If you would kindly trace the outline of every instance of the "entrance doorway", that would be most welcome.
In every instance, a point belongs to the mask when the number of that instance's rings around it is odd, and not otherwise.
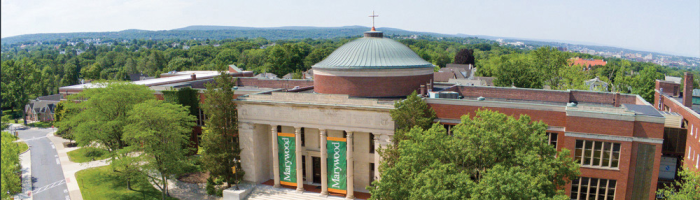
[[[314,183],[320,184],[321,182],[321,161],[320,157],[312,157],[312,160],[313,182]]]

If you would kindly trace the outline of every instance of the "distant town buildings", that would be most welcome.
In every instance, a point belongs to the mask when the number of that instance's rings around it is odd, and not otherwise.
[[[576,58],[569,59],[572,66],[576,65],[579,66],[580,66],[585,70],[590,70],[592,67],[597,66],[605,66],[607,63],[608,62],[600,59],[584,59],[577,57]]]

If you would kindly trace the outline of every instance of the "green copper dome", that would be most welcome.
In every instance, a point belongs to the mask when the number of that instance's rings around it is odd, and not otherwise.
[[[390,69],[413,68],[433,68],[432,64],[424,60],[420,57],[408,47],[398,42],[391,39],[381,37],[368,37],[366,34],[366,37],[357,39],[340,47],[326,58],[313,66],[313,68],[326,69]]]

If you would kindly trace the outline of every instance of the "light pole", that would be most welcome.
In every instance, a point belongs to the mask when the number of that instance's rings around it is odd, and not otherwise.
[[[240,190],[239,187],[239,183],[237,173],[237,167],[240,162],[240,160],[236,158],[234,158],[233,161],[234,163],[233,164],[234,166],[232,167],[234,175],[235,175],[235,182],[236,188],[234,189],[239,190]]]

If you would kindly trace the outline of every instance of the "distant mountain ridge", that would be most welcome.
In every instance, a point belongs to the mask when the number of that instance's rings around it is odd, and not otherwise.
[[[153,31],[147,30],[131,29],[113,32],[87,32],[65,33],[43,33],[22,35],[2,38],[2,45],[10,45],[19,43],[36,42],[45,42],[60,39],[94,38],[111,39],[153,39],[157,40],[164,39],[217,39],[215,40],[238,38],[265,38],[270,40],[291,39],[303,39],[307,38],[318,39],[327,39],[339,37],[351,37],[360,36],[371,28],[362,26],[324,27],[290,26],[284,27],[249,27],[227,26],[210,26],[198,25],[169,30],[157,30]],[[418,32],[386,27],[388,28],[378,28],[388,35],[394,34],[399,35],[429,35],[439,37],[457,37],[457,35],[444,34],[427,32]]]
[[[195,25],[169,30],[151,30],[129,29],[120,31],[106,32],[49,33],[29,34],[2,38],[1,42],[2,46],[32,42],[45,42],[63,39],[97,38],[118,40],[147,39],[161,40],[166,39],[179,39],[183,40],[198,39],[214,39],[219,40],[223,39],[244,38],[265,38],[269,40],[292,39],[304,39],[308,38],[317,39],[328,39],[340,37],[354,37],[361,36],[364,32],[368,31],[371,27],[359,26],[325,27],[297,26],[271,27],[251,27],[229,26],[205,25]],[[521,41],[531,45],[539,45],[560,46],[565,47],[571,45],[576,45],[586,47],[597,51],[602,50],[612,50],[619,51],[673,55],[673,54],[664,53],[641,50],[634,50],[618,47],[613,47],[585,42],[561,41],[534,39],[528,39],[509,37],[502,37],[481,35],[455,34],[448,34],[429,32],[410,31],[396,28],[384,27],[379,27],[378,30],[383,31],[387,35],[425,35],[437,37],[475,37],[494,40],[499,38],[508,41]]]

